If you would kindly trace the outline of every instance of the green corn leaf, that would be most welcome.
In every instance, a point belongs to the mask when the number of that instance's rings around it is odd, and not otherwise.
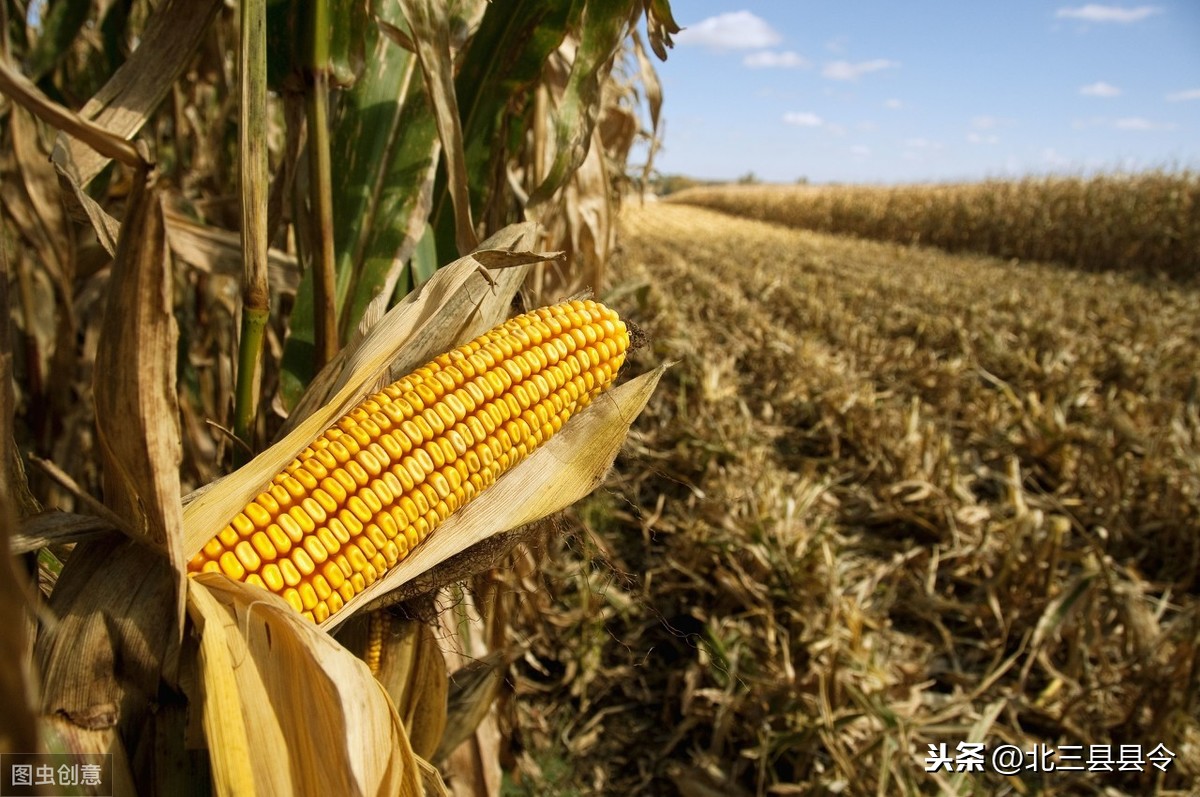
[[[557,109],[555,129],[556,149],[554,161],[546,177],[529,198],[529,206],[534,207],[550,199],[582,164],[600,110],[601,86],[610,69],[612,60],[628,31],[634,10],[641,7],[638,3],[625,0],[621,2],[592,2],[587,4],[581,19],[580,40],[564,95]]]
[[[332,113],[333,217],[337,279],[336,294],[343,339],[356,326],[368,302],[382,291],[391,291],[425,228],[440,145],[434,120],[425,98],[414,55],[383,36],[375,24],[369,24],[362,38],[368,66],[351,88],[341,93],[337,109]],[[313,376],[313,289],[311,275],[306,274],[298,289],[283,364],[282,382],[284,399],[290,406]],[[394,6],[378,1],[371,9],[376,17],[400,28],[404,23]]]
[[[519,0],[511,3],[489,5],[464,58],[456,81],[473,218],[486,219],[488,228],[509,220],[498,218],[503,195],[502,165],[513,150],[513,145],[498,146],[498,142],[508,142],[516,121],[523,117],[522,106],[540,77],[546,60],[562,42],[571,20],[582,15],[583,0]],[[438,177],[432,223],[437,235],[438,250],[445,259],[453,259],[455,233],[453,209],[444,179]]]

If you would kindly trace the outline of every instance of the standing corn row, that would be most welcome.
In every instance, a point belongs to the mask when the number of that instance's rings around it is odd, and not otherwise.
[[[568,418],[613,382],[630,342],[624,324],[612,310],[596,302],[576,300],[521,315],[420,368],[368,398],[316,439],[189,562],[189,573],[216,572],[275,592],[310,620],[323,621],[401,560],[450,514],[469,501],[556,432]]]

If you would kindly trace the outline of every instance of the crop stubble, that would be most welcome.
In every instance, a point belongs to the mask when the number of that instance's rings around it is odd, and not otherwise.
[[[978,738],[991,744],[1164,744],[1177,754],[1167,773],[1028,773],[1023,785],[1048,794],[1086,793],[1102,787],[1181,789],[1200,773],[1195,640],[1200,626],[1200,406],[1194,361],[1200,346],[1200,294],[1178,284],[831,237],[675,205],[626,209],[617,308],[649,332],[653,349],[634,357],[677,359],[604,493],[580,510],[591,541],[548,575],[555,619],[525,618],[534,642],[518,687],[527,769],[556,749],[587,777],[587,790],[714,788],[729,793],[787,793],[787,787],[839,783],[852,794],[965,787],[961,776],[923,772],[927,744]],[[972,782],[978,790],[1001,785],[990,774]]]

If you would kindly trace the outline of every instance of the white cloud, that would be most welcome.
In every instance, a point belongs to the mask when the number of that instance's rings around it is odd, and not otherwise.
[[[1192,89],[1174,92],[1166,95],[1165,99],[1171,102],[1175,102],[1195,100],[1200,100],[1200,88]]]
[[[1137,131],[1148,131],[1171,130],[1175,128],[1175,124],[1154,122],[1142,117],[1123,117],[1115,120],[1111,125],[1118,130]]]
[[[678,44],[695,44],[718,50],[745,49],[761,49],[775,46],[782,41],[781,35],[770,26],[765,20],[746,10],[720,14],[707,18],[696,24],[687,27],[673,37]]]
[[[1086,119],[1077,119],[1071,124],[1075,129],[1102,128],[1108,128],[1117,130],[1141,132],[1152,131],[1169,131],[1177,129],[1177,125],[1169,122],[1158,122],[1141,117],[1123,117],[1119,118],[1097,117]]]
[[[989,115],[979,115],[971,118],[971,123],[972,127],[978,130],[989,130],[1004,127],[1008,127],[1014,124],[1013,120],[1001,117],[997,117]]]
[[[1103,81],[1097,81],[1097,82],[1083,86],[1078,90],[1081,95],[1094,97],[1109,98],[1118,96],[1122,94],[1122,90],[1117,87]]]
[[[966,136],[967,143],[978,144],[986,144],[991,145],[999,143],[999,137],[993,134],[983,134],[976,132],[969,132]]]
[[[825,121],[818,115],[810,112],[788,112],[783,115],[783,120],[785,123],[801,127],[821,127],[825,125]]]
[[[903,146],[910,149],[929,150],[939,150],[942,146],[941,142],[934,141],[921,137],[915,137],[904,140]]]
[[[856,80],[862,75],[872,72],[900,67],[898,62],[886,59],[874,59],[869,61],[854,63],[842,60],[829,62],[822,68],[822,75],[827,78],[838,80]]]
[[[884,107],[891,110],[897,110],[902,108],[903,104],[901,100],[895,98],[891,98],[886,100],[883,104]]]
[[[872,154],[872,150],[868,147],[863,145],[855,145],[850,148],[850,153],[854,156],[860,158],[864,158],[868,157]]]
[[[806,58],[792,51],[773,51],[767,50],[746,55],[743,60],[744,65],[751,68],[802,68],[807,67],[811,64]]]
[[[1056,12],[1056,18],[1076,19],[1087,22],[1112,22],[1124,24],[1141,21],[1162,11],[1161,7],[1145,5],[1128,8],[1120,6],[1093,4],[1088,4],[1078,7],[1069,7],[1059,8]]]

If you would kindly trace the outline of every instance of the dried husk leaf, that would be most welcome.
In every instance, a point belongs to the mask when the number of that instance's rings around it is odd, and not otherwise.
[[[355,618],[356,624],[365,627],[369,623],[383,623],[383,635],[378,670],[374,676],[386,690],[407,730],[414,753],[425,759],[433,760],[442,738],[447,719],[448,677],[446,663],[432,628],[426,623],[397,617],[386,610]],[[365,650],[365,646],[360,644],[355,650]],[[359,642],[368,641],[364,635]],[[345,643],[350,641],[338,636]]]
[[[131,795],[136,793],[129,758],[115,728],[92,730],[81,728],[64,717],[54,716],[44,716],[39,719],[38,728],[42,743],[41,750],[50,753],[83,754],[112,754],[113,795]],[[27,748],[21,752],[28,752],[38,748]]]
[[[199,656],[200,694],[193,696],[193,704],[199,706],[210,752],[217,793],[233,795],[421,795],[421,771],[404,728],[386,694],[362,662],[329,637],[298,616],[281,598],[220,576],[205,575],[191,581],[187,607],[200,636]]]
[[[451,797],[451,794],[444,782],[441,774],[435,766],[423,759],[417,759],[420,768],[425,797]]]
[[[302,401],[295,414],[302,419],[283,438],[239,470],[190,495],[184,510],[184,556],[190,558],[316,437],[335,422],[384,379],[396,371],[406,373],[440,353],[491,328],[507,311],[511,297],[524,274],[524,267],[484,272],[482,264],[469,255],[439,270],[426,284],[387,314],[346,358],[333,361],[329,375],[323,374],[314,385],[315,399]],[[489,249],[503,249],[511,253],[523,252],[536,237],[536,224],[512,225],[484,242]],[[306,415],[312,403],[318,406]],[[540,256],[528,254],[530,261]]]
[[[492,797],[499,794],[503,776],[500,765],[501,737],[496,713],[487,704],[481,718],[467,730],[466,739],[452,749],[445,745],[439,754],[445,753],[439,760],[443,773],[454,783],[456,797]],[[439,633],[448,665],[457,673],[471,662],[487,654],[488,637],[483,618],[486,611],[480,600],[487,600],[477,593],[451,588],[445,591],[452,602],[438,615]],[[460,731],[448,726],[447,735],[458,735]]]
[[[468,738],[481,723],[499,694],[507,668],[520,654],[520,650],[515,648],[510,650],[496,650],[461,667],[449,678],[450,686],[447,697],[446,724],[441,745],[432,757],[435,761],[443,759]]]
[[[625,439],[630,426],[645,405],[667,366],[663,366],[606,392],[568,422],[556,435],[499,479],[481,495],[446,519],[415,551],[388,571],[384,577],[350,600],[342,610],[327,620],[323,627],[335,628],[358,609],[464,550],[496,534],[527,524],[565,508],[592,492],[601,483]]]

